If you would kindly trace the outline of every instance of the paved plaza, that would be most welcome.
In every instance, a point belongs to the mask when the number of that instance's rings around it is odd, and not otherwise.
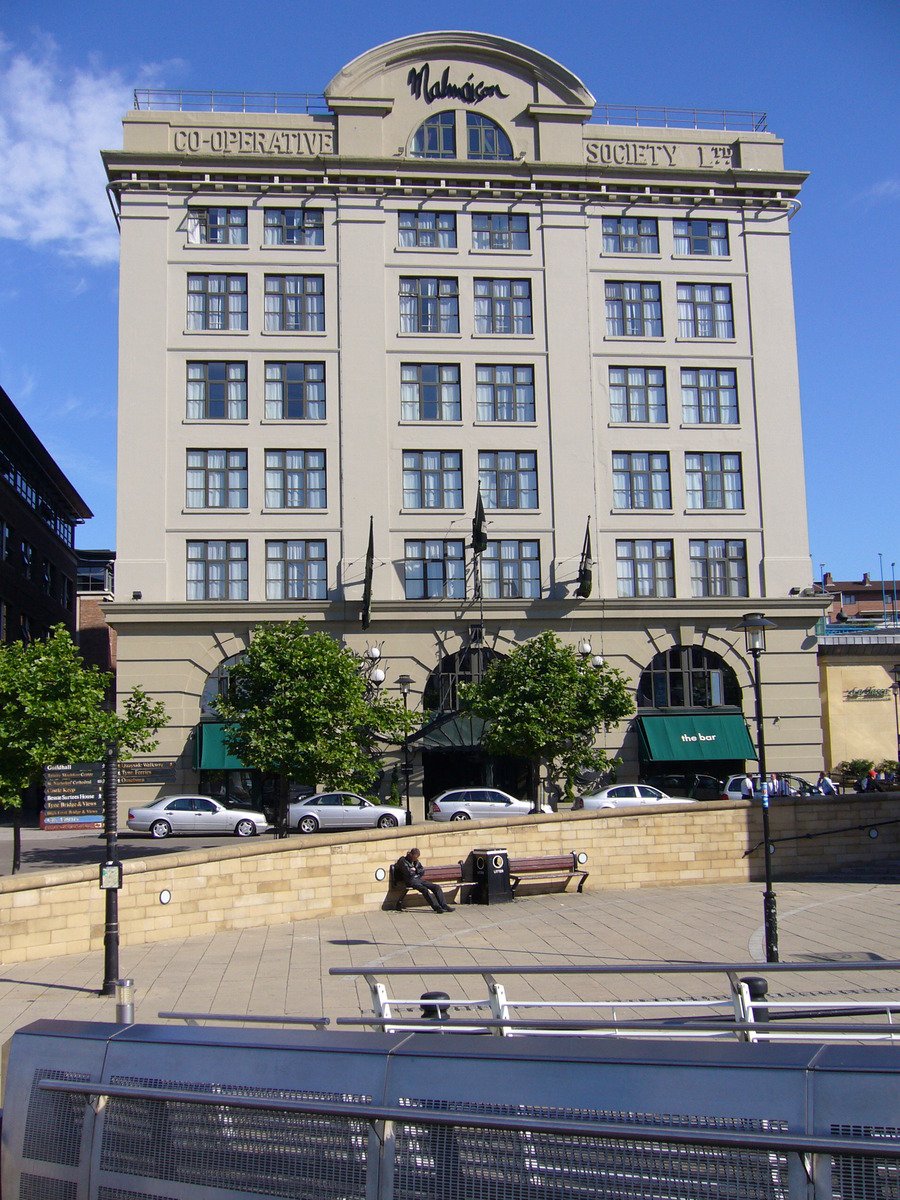
[[[534,894],[510,904],[460,907],[443,917],[424,907],[401,913],[381,911],[142,945],[121,947],[121,975],[135,978],[137,1021],[155,1021],[160,1011],[347,1017],[371,1012],[365,981],[328,975],[334,966],[585,965],[596,963],[680,960],[763,962],[762,896],[759,884]],[[882,868],[877,874],[824,882],[781,882],[777,887],[781,959],[795,962],[900,959],[900,892],[899,873]],[[114,1020],[114,1000],[96,995],[103,973],[103,953],[99,951],[0,968],[0,1044],[20,1026],[38,1018]],[[511,996],[549,1000],[609,998],[627,992],[628,998],[681,994],[688,981],[647,976],[624,981],[553,975],[540,978],[538,990],[525,979],[508,985]],[[480,978],[457,981],[424,974],[403,980],[398,993],[412,997],[439,987],[455,996],[484,994]],[[900,986],[892,972],[867,981],[874,990]],[[860,982],[842,973],[827,980],[829,988],[855,988]]]

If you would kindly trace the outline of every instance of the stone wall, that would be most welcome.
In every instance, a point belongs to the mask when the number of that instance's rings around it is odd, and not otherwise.
[[[418,845],[427,864],[453,863],[475,848],[507,847],[512,857],[577,850],[587,853],[588,889],[740,882],[762,878],[761,812],[745,802],[718,802],[644,812],[575,813],[473,823],[431,824],[414,828],[321,836],[310,842],[296,835],[284,841],[223,842],[222,849],[163,854],[125,864],[119,911],[122,946],[362,911],[384,905],[388,898],[387,883],[375,880],[376,869],[387,868],[411,844]],[[771,808],[776,878],[802,877],[856,864],[896,860],[900,854],[900,795],[779,801]],[[100,950],[104,938],[104,901],[94,866],[0,879],[0,960],[4,965],[51,956]],[[160,901],[164,891],[172,894],[168,904]]]

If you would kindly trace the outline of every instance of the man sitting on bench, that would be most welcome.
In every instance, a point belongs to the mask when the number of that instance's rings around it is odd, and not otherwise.
[[[397,885],[415,889],[424,895],[434,912],[442,914],[452,911],[452,907],[447,905],[441,886],[424,880],[424,867],[420,860],[420,852],[418,848],[411,848],[397,862],[394,867],[394,880]]]

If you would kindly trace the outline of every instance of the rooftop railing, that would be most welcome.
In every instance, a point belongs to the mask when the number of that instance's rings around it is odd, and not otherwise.
[[[309,93],[258,92],[199,90],[135,89],[134,94],[135,110],[239,113],[324,114],[330,111],[326,96]],[[767,130],[767,114],[763,112],[654,106],[601,104],[595,107],[591,119],[593,123],[643,127],[762,132]]]

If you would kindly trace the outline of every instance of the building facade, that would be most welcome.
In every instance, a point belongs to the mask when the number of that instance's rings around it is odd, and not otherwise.
[[[76,627],[76,553],[74,547],[75,527],[93,514],[4,391],[0,387],[0,642],[29,641],[43,638],[54,625],[63,624],[74,636]]]
[[[714,114],[718,129],[685,128],[685,113],[599,110],[583,82],[538,51],[489,34],[437,33],[403,38],[363,54],[334,76],[323,97],[255,97],[242,107],[211,93],[190,111],[174,94],[143,94],[124,122],[124,147],[104,155],[121,227],[119,511],[115,599],[107,613],[118,635],[119,688],[140,684],[165,700],[172,718],[158,753],[177,762],[177,784],[229,789],[240,776],[210,724],[209,700],[258,623],[303,618],[361,652],[377,648],[388,689],[406,674],[426,732],[416,740],[414,796],[497,776],[468,724],[454,720],[457,682],[546,627],[621,668],[634,684],[639,716],[609,736],[629,778],[682,761],[724,773],[736,762],[726,727],[752,712],[751,672],[735,622],[757,608],[777,623],[764,664],[770,768],[816,771],[822,747],[814,632],[822,601],[802,594],[810,580],[788,229],[804,174],[784,168],[782,144],[757,114]],[[691,720],[680,758],[659,759],[651,720]],[[487,549],[475,560],[470,543],[479,488],[486,516]],[[370,528],[374,544],[371,603],[362,611]]]

